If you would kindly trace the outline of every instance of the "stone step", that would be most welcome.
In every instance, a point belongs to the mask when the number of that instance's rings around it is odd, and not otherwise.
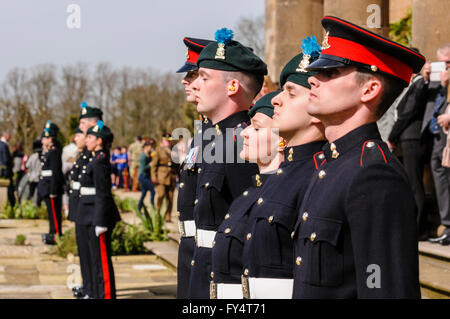
[[[419,242],[419,254],[422,255],[431,257],[445,261],[450,262],[450,245],[448,246],[443,246],[439,244],[435,244],[428,242]]]
[[[450,299],[450,261],[445,259],[441,259],[440,255],[437,257],[433,255],[426,255],[421,252],[419,258],[419,262],[420,284],[422,288],[423,297],[426,298]]]
[[[169,267],[175,271],[177,267],[178,257],[178,244],[170,239],[169,241],[159,242],[152,241],[144,243],[144,246],[154,254],[160,259]]]

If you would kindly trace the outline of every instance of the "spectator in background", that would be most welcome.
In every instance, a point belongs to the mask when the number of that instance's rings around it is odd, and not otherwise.
[[[30,155],[26,164],[26,167],[28,170],[29,192],[27,200],[35,198],[36,187],[39,181],[39,178],[41,171],[40,153],[42,152],[42,145],[40,139],[36,139],[33,143],[33,154]],[[34,204],[38,204],[36,200]]]
[[[149,142],[145,142],[143,146],[143,151],[140,156],[139,163],[139,180],[141,187],[142,194],[138,204],[138,210],[140,211],[142,207],[145,196],[149,190],[151,194],[151,198],[150,202],[153,206],[154,204],[155,191],[151,181],[150,176],[150,170],[151,154],[153,151],[153,145]]]
[[[22,144],[21,142],[18,142],[14,145],[12,154],[13,166],[12,170],[14,177],[14,183],[16,187],[16,189],[20,182],[20,181],[24,174],[25,173],[22,166],[23,159],[25,154],[24,155]]]
[[[62,170],[64,177],[64,182],[65,190],[63,194],[63,210],[66,217],[68,216],[69,210],[68,200],[69,200],[68,194],[69,188],[68,182],[69,178],[69,173],[73,166],[78,154],[78,150],[76,145],[74,142],[74,135],[70,138],[70,143],[63,147],[61,159],[62,159]]]
[[[120,188],[124,187],[126,189],[128,185],[128,159],[127,148],[125,147],[120,147],[120,152],[117,157],[116,161],[117,165],[117,170],[119,182],[118,187]]]
[[[437,59],[441,62],[446,62],[446,70],[440,73],[440,81],[434,82],[430,82],[430,71],[424,72],[425,83],[429,83],[427,93],[427,103],[421,131],[425,136],[431,136],[432,141],[431,166],[441,220],[441,223],[445,228],[442,234],[438,234],[438,237],[430,239],[430,242],[440,243],[444,245],[450,245],[450,168],[442,166],[442,154],[446,144],[447,137],[443,129],[439,124],[438,120],[440,115],[444,114],[448,103],[447,103],[449,79],[450,57],[450,43],[446,43],[437,50]]]
[[[113,151],[110,158],[111,168],[111,176],[112,188],[115,189],[119,186],[119,176],[117,166],[117,160],[120,154],[120,147],[116,147]]]
[[[422,121],[425,109],[426,103],[427,86],[423,76],[419,74],[414,74],[409,86],[400,96],[396,109],[396,120],[388,137],[387,144],[391,150],[396,149],[398,146],[402,152],[403,162],[410,181],[418,209],[418,216],[417,214],[418,226],[419,240],[427,240],[429,231],[427,223],[427,216],[424,211],[425,195],[423,180],[423,176],[426,151],[426,146],[421,139],[421,133]]]
[[[137,136],[134,141],[129,147],[129,152],[131,161],[130,166],[130,177],[132,181],[132,191],[136,193],[138,186],[139,171],[140,157],[143,151],[143,145],[141,136]]]
[[[16,201],[14,191],[13,175],[12,171],[13,165],[12,157],[9,149],[8,142],[11,137],[9,131],[4,131],[1,138],[0,143],[0,178],[4,178],[9,180],[8,193],[8,200],[11,206],[14,207]]]

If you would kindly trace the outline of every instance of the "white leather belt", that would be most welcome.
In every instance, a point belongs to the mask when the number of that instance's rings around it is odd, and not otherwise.
[[[193,220],[187,220],[185,221],[178,221],[179,230],[182,237],[194,237],[196,234],[196,230],[195,221]]]
[[[213,299],[243,299],[242,286],[241,284],[231,284],[217,283],[211,282],[210,287],[210,298]]]
[[[212,231],[200,229],[197,229],[196,236],[196,241],[197,247],[213,248],[212,247],[214,246],[212,244],[215,238],[216,232],[217,231]]]
[[[247,298],[254,299],[292,299],[293,287],[294,279],[268,278],[242,277],[242,286],[243,296]]]
[[[93,187],[81,187],[80,190],[80,195],[96,195],[96,189]]]
[[[73,181],[71,187],[72,185],[72,189],[75,190],[79,190],[81,186],[80,182]]]
[[[41,172],[41,176],[46,177],[48,177],[52,176],[52,170],[42,170]]]

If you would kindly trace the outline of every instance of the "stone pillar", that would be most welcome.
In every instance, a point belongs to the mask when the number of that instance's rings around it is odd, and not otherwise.
[[[320,21],[323,15],[323,0],[266,0],[265,23],[265,61],[268,65],[269,75],[274,82],[279,82],[279,76],[282,69],[287,62],[295,55],[301,52],[300,44],[302,39],[308,36],[315,35],[320,43],[322,38],[322,27]]]
[[[389,8],[389,17],[390,23],[397,22],[404,18],[412,7],[412,0],[392,0],[394,1],[390,1]]]
[[[332,15],[344,19],[378,34],[388,37],[389,33],[389,0],[324,0],[324,15]]]
[[[436,53],[437,49],[444,43],[450,42],[450,21],[449,17],[450,9],[450,1],[434,0],[429,0],[425,1],[421,0],[413,0],[412,29],[412,46],[418,48],[422,54],[424,54],[427,60],[435,61],[437,60]]]

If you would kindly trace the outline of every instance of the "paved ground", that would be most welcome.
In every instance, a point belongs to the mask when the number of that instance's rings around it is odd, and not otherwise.
[[[70,256],[66,259],[48,254],[49,247],[41,243],[41,234],[48,231],[48,222],[44,220],[0,220],[0,298],[32,298],[40,299],[63,298],[73,298],[70,287],[80,282],[78,257]],[[176,271],[169,267],[154,255],[120,256],[113,257],[117,291],[118,298],[176,298]],[[27,238],[25,247],[13,245],[17,234],[24,234]],[[133,212],[121,215],[126,222],[133,223],[138,221]],[[73,223],[64,220],[63,230],[73,227]],[[130,197],[137,197],[136,192]],[[129,195],[120,193],[121,197]]]

